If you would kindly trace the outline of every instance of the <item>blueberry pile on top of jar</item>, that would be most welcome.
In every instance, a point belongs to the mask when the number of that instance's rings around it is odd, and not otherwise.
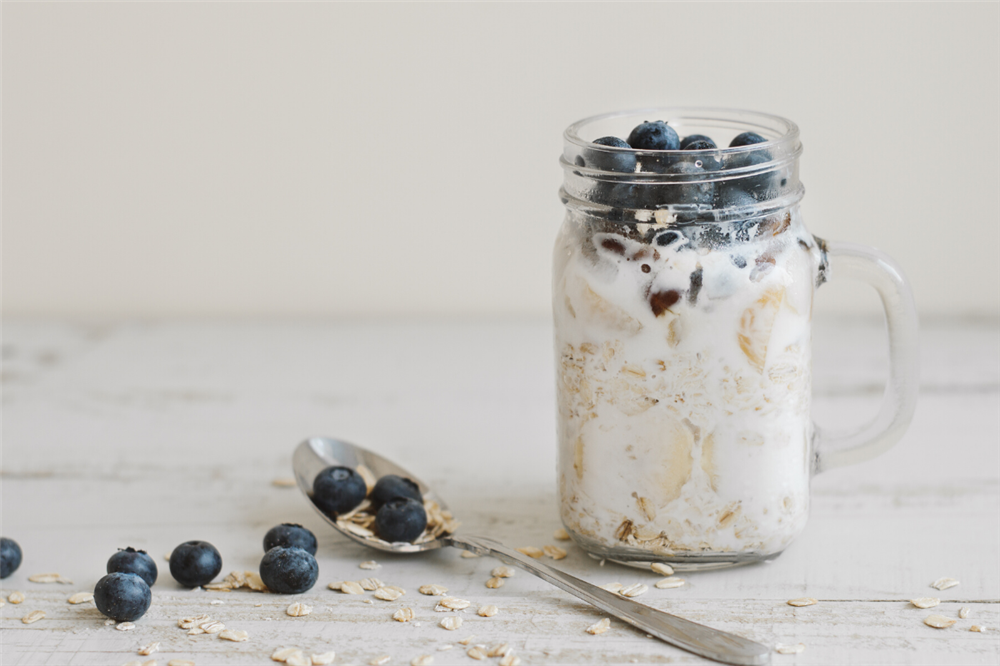
[[[666,120],[643,121],[633,129],[625,140],[611,135],[598,138],[591,143],[602,148],[587,148],[575,158],[576,166],[595,170],[581,174],[594,180],[587,199],[599,204],[622,209],[651,209],[676,208],[694,213],[755,205],[780,196],[787,183],[787,178],[775,164],[769,148],[746,149],[751,146],[768,143],[766,137],[751,131],[742,132],[730,141],[728,148],[720,148],[711,137],[703,134],[692,134],[682,137]]]

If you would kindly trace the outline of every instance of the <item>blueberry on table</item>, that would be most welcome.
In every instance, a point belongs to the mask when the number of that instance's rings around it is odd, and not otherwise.
[[[409,498],[398,498],[387,501],[379,510],[376,515],[375,525],[378,536],[382,539],[389,542],[411,542],[421,535],[426,527],[427,521],[426,511],[421,503]]]
[[[195,540],[185,542],[176,547],[171,554],[169,564],[171,575],[183,586],[193,588],[209,583],[218,575],[222,568],[222,558],[217,549],[211,544],[204,541]]]
[[[365,498],[367,494],[367,487],[363,478],[351,468],[340,466],[331,466],[319,473],[313,482],[313,502],[327,515],[333,518],[342,513],[346,513],[357,507]]]
[[[22,560],[22,552],[20,547],[15,540],[4,537],[0,537],[0,579],[8,578],[20,565]]]
[[[94,598],[95,604],[101,613],[117,622],[135,621],[142,617],[148,609],[151,603],[151,592],[149,587],[141,577],[135,574],[116,572],[107,574],[99,580],[94,589]]]
[[[709,144],[708,148],[714,149],[718,147],[711,138],[707,136],[698,134],[694,134],[688,136],[681,140],[679,147],[681,150],[696,149],[704,149],[702,148],[689,148],[690,144],[697,142],[704,142]]]
[[[586,150],[584,159],[585,165],[595,169],[626,173],[634,173],[636,166],[636,157],[629,144],[622,139],[612,136],[597,138],[593,143],[597,145],[622,149],[626,149],[619,151],[602,151]]]
[[[149,587],[153,586],[158,576],[158,569],[153,559],[144,551],[128,547],[120,550],[109,558],[106,568],[107,573],[132,573],[140,576]]]
[[[417,484],[410,479],[394,475],[385,475],[378,480],[372,492],[370,500],[376,509],[392,499],[403,498],[412,499],[421,504],[424,500]]]
[[[680,141],[676,131],[663,121],[646,121],[635,127],[630,134],[627,141],[631,147],[640,150],[678,150],[680,146]]]
[[[317,551],[317,541],[315,535],[309,530],[298,524],[283,523],[270,529],[265,536],[263,542],[265,553],[275,547],[293,548],[299,548],[306,551],[311,555],[315,555]]]
[[[300,594],[306,592],[314,586],[318,578],[318,565],[314,556],[305,550],[295,547],[278,547],[269,549],[260,562],[259,573],[262,580],[270,591],[281,594]]]
[[[730,142],[729,147],[735,147],[751,145],[759,143],[763,143],[767,141],[766,138],[754,132],[748,131],[749,132],[744,132],[738,135]]]

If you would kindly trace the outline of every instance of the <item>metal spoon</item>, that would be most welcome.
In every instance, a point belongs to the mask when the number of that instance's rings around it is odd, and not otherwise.
[[[293,467],[298,485],[320,515],[332,526],[350,539],[377,550],[396,553],[413,553],[451,546],[492,557],[525,570],[577,597],[661,640],[704,657],[724,663],[751,666],[770,665],[770,649],[765,645],[668,614],[608,591],[537,561],[486,537],[450,535],[419,544],[381,542],[367,539],[343,529],[312,503],[312,481],[326,466],[339,465],[355,468],[365,464],[377,478],[390,473],[412,479],[419,487],[425,498],[434,500],[445,510],[447,505],[428,486],[411,473],[392,462],[368,450],[339,440],[316,437],[302,442],[293,455]]]

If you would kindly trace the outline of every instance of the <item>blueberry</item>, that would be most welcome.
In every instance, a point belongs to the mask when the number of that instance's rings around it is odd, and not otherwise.
[[[640,150],[678,150],[680,146],[680,141],[676,131],[665,122],[659,121],[645,121],[633,129],[628,138],[628,144],[633,148]]]
[[[22,560],[22,552],[20,547],[16,541],[4,537],[0,537],[0,579],[8,578],[20,565]]]
[[[394,475],[385,475],[378,480],[371,494],[370,499],[374,508],[377,509],[390,500],[400,498],[407,498],[412,499],[422,504],[422,495],[417,484],[410,479]]]
[[[211,544],[204,541],[195,540],[185,542],[176,547],[171,554],[169,564],[171,575],[183,586],[193,588],[209,583],[218,575],[222,568],[222,558],[217,549]]]
[[[691,182],[670,185],[668,200],[663,203],[678,204],[711,204],[714,199],[714,183],[696,179],[707,172],[704,168],[693,163],[684,161],[676,163],[667,169],[667,173],[677,175],[688,175],[695,179]]]
[[[772,196],[775,188],[775,182],[776,171],[768,171],[743,177],[733,181],[732,184],[749,193],[759,202]],[[734,169],[757,166],[771,161],[771,154],[765,150],[756,150],[727,156],[724,169]]]
[[[627,142],[616,137],[609,136],[596,139],[593,143],[602,146],[624,149],[628,150],[605,151],[591,150],[586,151],[584,161],[586,165],[592,168],[601,170],[628,173],[634,173],[636,166],[636,156]]]
[[[284,523],[270,529],[266,534],[263,541],[264,551],[268,551],[275,547],[290,547],[299,548],[306,551],[311,555],[315,555],[317,551],[317,541],[315,535],[309,530],[297,524]]]
[[[693,159],[701,163],[697,165],[708,171],[715,171],[722,168],[722,161],[719,157],[719,153],[714,154],[693,156],[687,159]],[[681,150],[692,151],[718,150],[713,142],[699,140],[691,142]]]
[[[377,533],[383,540],[391,542],[411,542],[422,534],[427,525],[427,518],[425,510],[421,503],[409,498],[397,498],[388,501],[377,511],[375,523]]]
[[[262,580],[270,591],[281,594],[301,594],[311,589],[315,584],[318,578],[318,565],[314,556],[305,550],[295,547],[282,547],[278,546],[268,550],[260,562],[259,573]]]
[[[694,148],[689,148],[690,144],[697,142],[705,142],[709,144],[708,148],[713,149],[717,148],[717,146],[711,138],[707,136],[698,134],[694,134],[686,137],[680,142],[679,147],[682,150],[696,149]],[[697,148],[701,150],[705,148]]]
[[[716,202],[715,207],[720,209],[738,207],[754,206],[757,203],[753,196],[735,186],[726,186],[720,190]]]
[[[151,603],[151,592],[149,587],[138,574],[115,572],[106,575],[99,580],[94,589],[94,602],[101,613],[117,622],[134,621],[142,617],[148,609]]]
[[[334,518],[339,514],[348,512],[358,506],[365,498],[367,494],[367,487],[363,478],[352,469],[340,466],[331,466],[319,473],[313,483],[313,501],[325,514]]]
[[[768,140],[756,133],[748,131],[749,132],[744,132],[738,135],[730,142],[729,147],[736,147],[756,144],[765,142]]]
[[[661,247],[670,245],[680,239],[681,235],[674,231],[668,231],[656,237],[656,244]]]
[[[140,576],[149,587],[153,586],[158,576],[158,569],[153,559],[144,551],[128,547],[120,550],[109,558],[106,569],[108,573],[132,573]]]

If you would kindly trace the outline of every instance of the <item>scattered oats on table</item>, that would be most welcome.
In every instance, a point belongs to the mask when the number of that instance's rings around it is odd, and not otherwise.
[[[415,615],[413,610],[409,608],[401,608],[393,613],[392,619],[398,622],[408,622],[414,619]]]
[[[311,658],[306,656],[300,650],[299,654],[288,658],[285,663],[289,666],[311,666],[312,662]]]
[[[522,662],[520,658],[516,656],[512,653],[509,653],[500,660],[499,665],[502,666],[519,666]]]
[[[491,572],[492,577],[504,578],[513,577],[515,573],[515,569],[507,566],[496,566]]]
[[[167,666],[196,666],[194,660],[180,659],[170,660],[167,664]]]
[[[114,619],[106,619],[104,623],[105,626],[112,626],[116,624]]]
[[[281,662],[285,662],[290,657],[303,654],[302,650],[297,648],[276,648],[270,657],[272,661]]]
[[[601,634],[607,631],[610,627],[610,618],[605,618],[601,620],[590,626],[585,631],[590,634],[595,635]]]
[[[381,587],[385,585],[380,579],[375,578],[366,578],[357,582],[363,588],[361,589],[368,591],[374,591]]]
[[[958,585],[959,581],[956,579],[947,577],[943,577],[931,584],[931,587],[942,591]]]
[[[921,609],[926,609],[934,607],[940,604],[940,599],[936,598],[923,598],[910,599],[910,603],[914,606]]]
[[[559,560],[564,559],[567,555],[567,551],[560,547],[553,545],[545,545],[543,548],[543,553],[547,556],[555,560]]]
[[[396,586],[389,585],[380,587],[375,591],[373,596],[378,599],[386,601],[394,601],[405,594],[405,590]]]
[[[621,583],[617,582],[612,582],[614,583],[609,583],[599,586],[602,589],[616,594],[620,592],[624,587]]]
[[[430,596],[444,596],[449,589],[441,585],[431,584],[429,585],[423,585],[418,588],[418,591],[422,594]]]
[[[447,597],[438,602],[435,610],[441,612],[455,610],[461,610],[466,608],[470,605],[469,601],[454,597]]]
[[[459,629],[462,625],[463,621],[461,617],[453,616],[449,616],[444,618],[439,622],[439,626],[447,630],[452,631]]]
[[[674,573],[674,569],[670,565],[663,563],[655,562],[650,564],[650,567],[653,572],[667,576],[672,576]]]
[[[780,654],[797,654],[801,653],[805,650],[805,646],[802,642],[794,645],[778,643],[775,646],[775,651]]]
[[[365,561],[359,564],[359,568],[366,570],[374,570],[379,568],[381,566],[377,562],[373,560]]]
[[[467,651],[467,655],[471,658],[478,660],[483,660],[487,658],[487,653],[485,649],[478,646],[474,646]]]
[[[519,552],[534,559],[540,558],[544,556],[544,551],[536,547],[532,546],[528,546],[526,547],[522,547],[515,549]]]
[[[680,587],[685,584],[685,580],[678,577],[668,577],[659,581],[654,585],[658,589],[671,589]]]
[[[454,646],[450,644],[446,644],[438,647],[438,651],[446,651],[450,650],[454,648]]]
[[[300,602],[293,602],[286,610],[286,614],[292,617],[301,617],[310,614],[313,610],[311,606]]]
[[[966,619],[970,613],[971,609],[968,607],[964,607],[959,610],[958,614],[959,618],[964,619]]]
[[[495,616],[498,612],[498,607],[494,605],[487,605],[479,608],[477,614],[482,617],[490,617]]]
[[[36,610],[31,612],[24,616],[21,620],[23,624],[31,624],[45,618],[46,616],[44,611]]]
[[[799,607],[814,605],[819,602],[813,598],[803,597],[789,600],[785,603],[790,606]]]
[[[15,604],[20,604],[25,600],[25,596],[22,592],[18,591],[13,591],[8,595],[7,599],[10,603]]]
[[[433,661],[433,656],[429,655],[421,655],[411,660],[411,666],[429,666]]]
[[[79,592],[70,596],[67,600],[68,603],[74,605],[88,602],[94,600],[94,594],[90,592]]]
[[[131,622],[122,622],[117,624],[115,628],[119,631],[130,631],[134,629],[136,625]]]
[[[570,540],[570,537],[567,531],[563,528],[559,528],[554,531],[553,536],[554,539],[563,541]]]
[[[640,583],[636,583],[624,588],[618,592],[621,596],[630,598],[642,595],[647,592],[649,588],[644,584]]]
[[[28,576],[28,581],[36,583],[49,583],[72,584],[72,581],[63,577],[57,573],[45,573],[41,574],[36,574]]]
[[[311,654],[311,662],[313,666],[325,666],[333,663],[335,659],[336,653],[332,651],[320,654]]]
[[[944,616],[935,614],[929,616],[924,619],[924,623],[929,626],[934,628],[941,629],[949,628],[955,624],[957,620],[952,618],[948,618]]]
[[[216,599],[210,601],[210,605],[216,606],[217,605],[223,605],[226,603],[222,600]]]
[[[976,625],[972,625],[969,630],[971,632],[978,632],[982,633],[988,631],[988,627],[984,626]]]
[[[208,621],[211,617],[207,614],[201,614],[199,615],[178,619],[178,627],[185,629],[189,629]]]
[[[486,583],[486,587],[492,589],[496,589],[502,587],[504,584],[504,579],[499,577],[493,577],[488,579]]]
[[[480,556],[474,552],[466,550],[462,550],[461,557],[466,559],[477,558]]]
[[[381,655],[381,656],[373,658],[367,663],[371,666],[380,666],[387,663],[391,659],[390,655]]]
[[[138,654],[145,656],[152,654],[158,650],[161,644],[157,641],[148,644],[142,647],[138,650]]]
[[[340,589],[341,592],[347,594],[363,594],[365,590],[358,582],[350,581],[346,581],[341,584]]]
[[[459,644],[467,646],[471,644],[473,641],[475,637],[475,635],[471,635],[457,642],[459,643]]]
[[[219,632],[219,638],[225,640],[236,642],[244,642],[249,640],[248,632],[244,630],[231,630],[227,629]]]
[[[487,652],[487,657],[503,657],[512,652],[512,649],[508,643],[497,643],[490,647]]]
[[[166,554],[165,552],[164,559],[167,560],[169,563],[171,556],[172,552],[167,552]]]
[[[291,488],[297,485],[295,479],[290,477],[280,477],[272,480],[272,485],[276,487],[287,488]]]

